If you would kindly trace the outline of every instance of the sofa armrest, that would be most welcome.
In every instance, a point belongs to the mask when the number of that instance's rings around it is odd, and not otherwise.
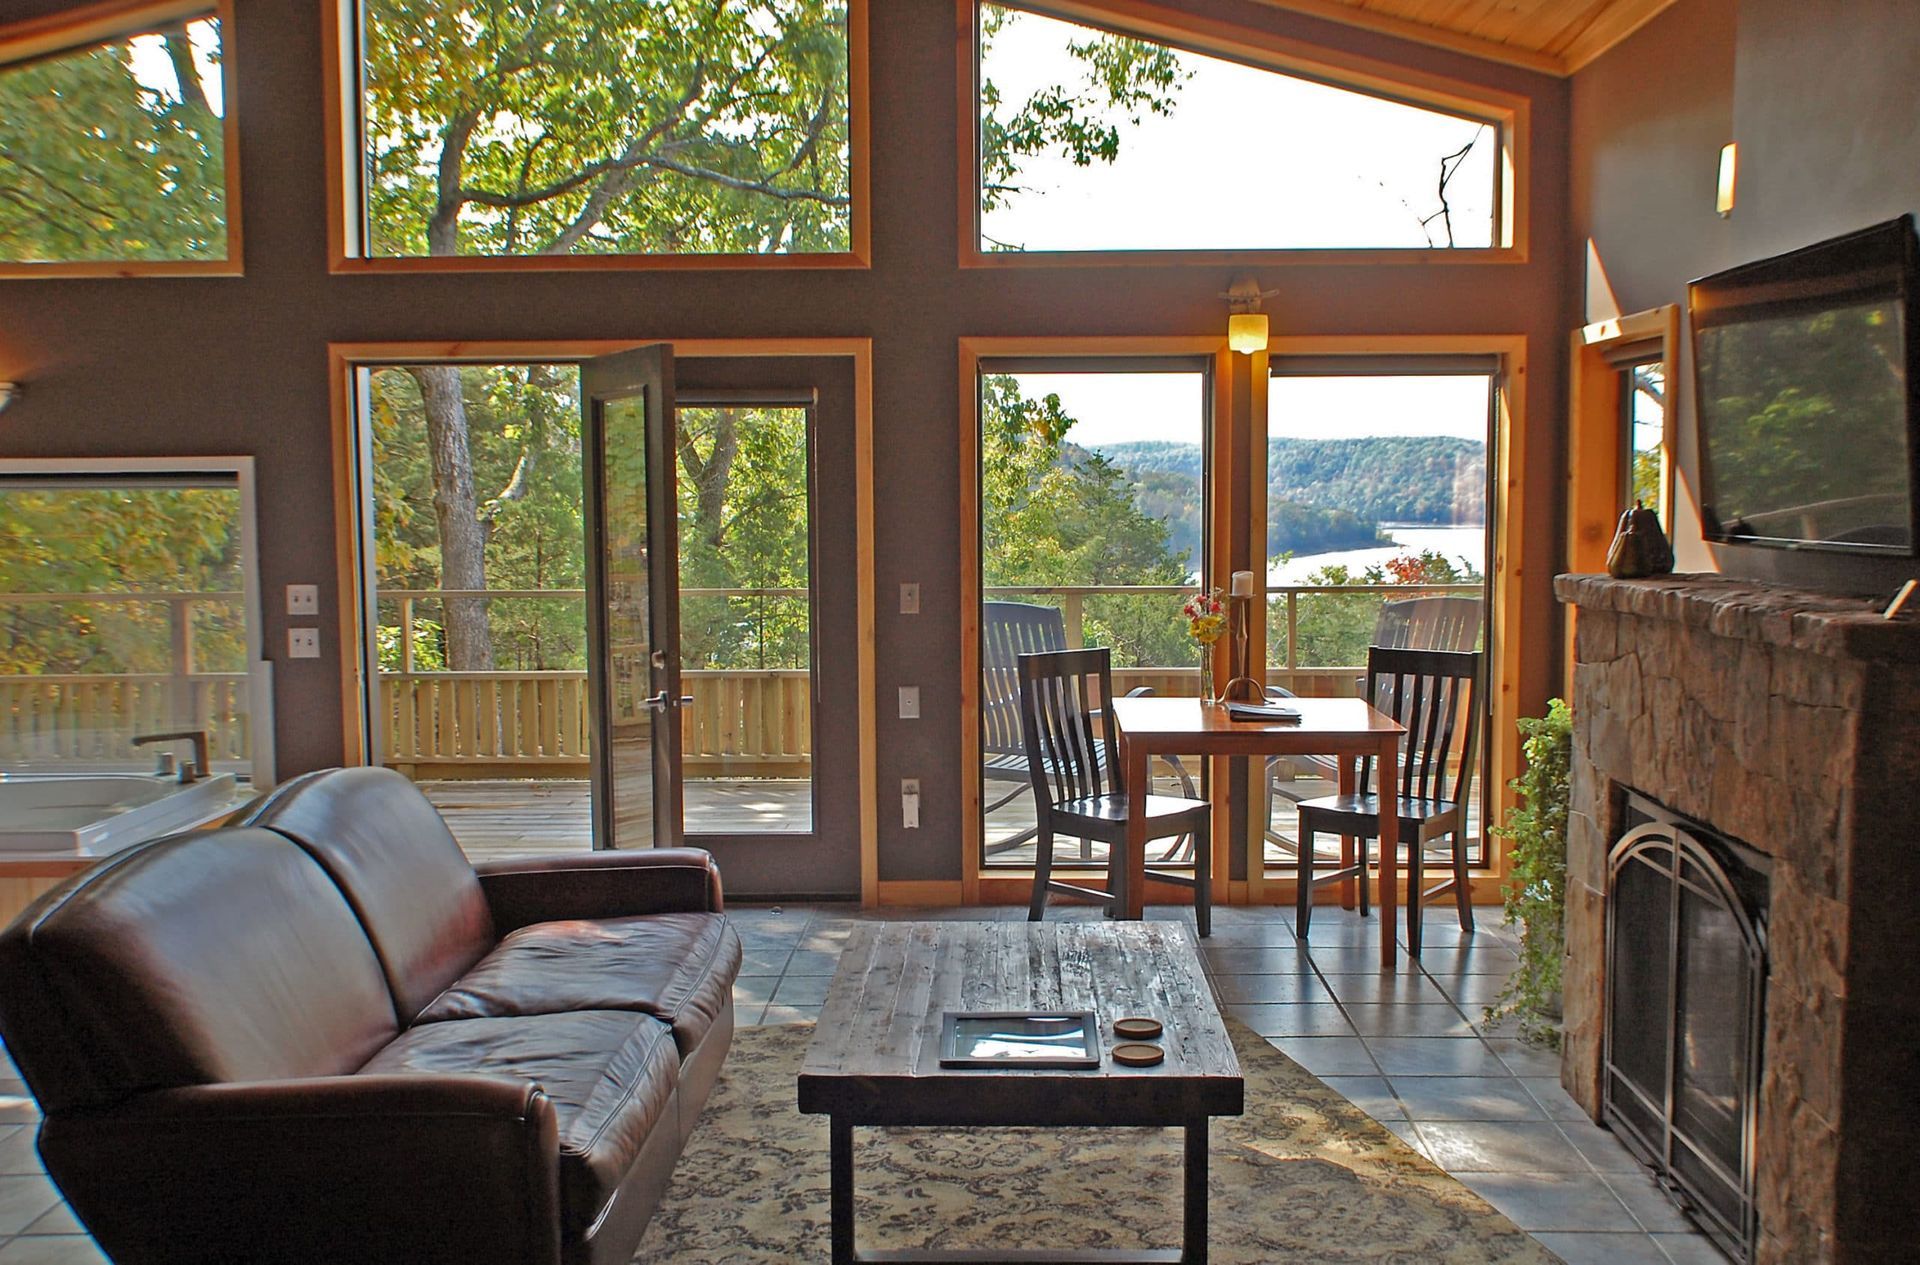
[[[721,876],[710,854],[695,848],[663,848],[629,852],[596,852],[484,862],[476,868],[499,935],[538,922],[619,917],[672,912],[724,912]]]
[[[58,1114],[46,1119],[39,1144],[48,1170],[103,1249],[120,1262],[376,1260],[419,1262],[535,1262],[556,1265],[561,1255],[557,1127],[551,1102],[535,1084],[496,1076],[369,1075],[206,1085],[147,1093],[108,1108]],[[178,1235],[155,1235],[155,1225],[179,1227]]]

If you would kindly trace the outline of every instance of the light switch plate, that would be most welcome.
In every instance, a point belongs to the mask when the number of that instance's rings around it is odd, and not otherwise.
[[[316,659],[320,658],[319,637],[319,629],[311,627],[294,627],[288,629],[288,655],[290,659]]]
[[[900,586],[900,613],[906,615],[914,615],[920,613],[920,585],[916,582],[903,582]]]
[[[920,827],[920,805],[921,799],[920,780],[916,778],[902,778],[901,783],[901,797],[903,829],[916,829]]]
[[[920,686],[901,686],[899,690],[899,718],[904,719],[920,719]]]
[[[289,615],[302,616],[317,616],[319,612],[318,599],[318,586],[313,584],[291,584],[286,587],[286,610]]]

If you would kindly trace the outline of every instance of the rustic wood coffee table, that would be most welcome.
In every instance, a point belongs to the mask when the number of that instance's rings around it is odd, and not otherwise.
[[[1202,1262],[1206,1261],[1208,1117],[1242,1113],[1244,1088],[1239,1064],[1186,926],[1171,922],[1091,923],[927,922],[874,924],[857,928],[843,952],[798,1081],[800,1111],[830,1116],[832,1261],[971,1261]],[[855,1248],[853,1130],[857,1126],[996,1127],[1185,1127],[1184,1247],[1121,1252],[1045,1250],[890,1251],[861,1254]],[[1102,1060],[1096,1069],[943,1068],[940,1064],[942,1018],[947,1011],[1092,1011],[1099,1026]],[[1146,1015],[1162,1021],[1165,1062],[1151,1067],[1121,1067],[1112,1058],[1114,1019]]]

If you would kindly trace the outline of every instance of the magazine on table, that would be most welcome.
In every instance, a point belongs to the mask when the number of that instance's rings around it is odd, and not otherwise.
[[[1234,702],[1227,705],[1228,716],[1233,720],[1272,723],[1298,723],[1301,719],[1300,713],[1295,709],[1274,704],[1263,704]]]

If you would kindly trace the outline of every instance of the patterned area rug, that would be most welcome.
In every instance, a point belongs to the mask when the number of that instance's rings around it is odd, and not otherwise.
[[[1215,1119],[1210,1133],[1210,1260],[1265,1265],[1280,1262],[1553,1262],[1557,1259],[1475,1195],[1242,1025],[1230,1023],[1246,1083],[1246,1115]],[[1178,1247],[1181,1221],[1181,1131],[1133,1129],[985,1130],[858,1130],[854,1133],[861,1249],[1020,1247],[1066,1248]],[[828,1260],[828,1119],[796,1110],[796,1079],[812,1027],[796,1025],[739,1029],[720,1079],[635,1260],[651,1263],[811,1262]]]

